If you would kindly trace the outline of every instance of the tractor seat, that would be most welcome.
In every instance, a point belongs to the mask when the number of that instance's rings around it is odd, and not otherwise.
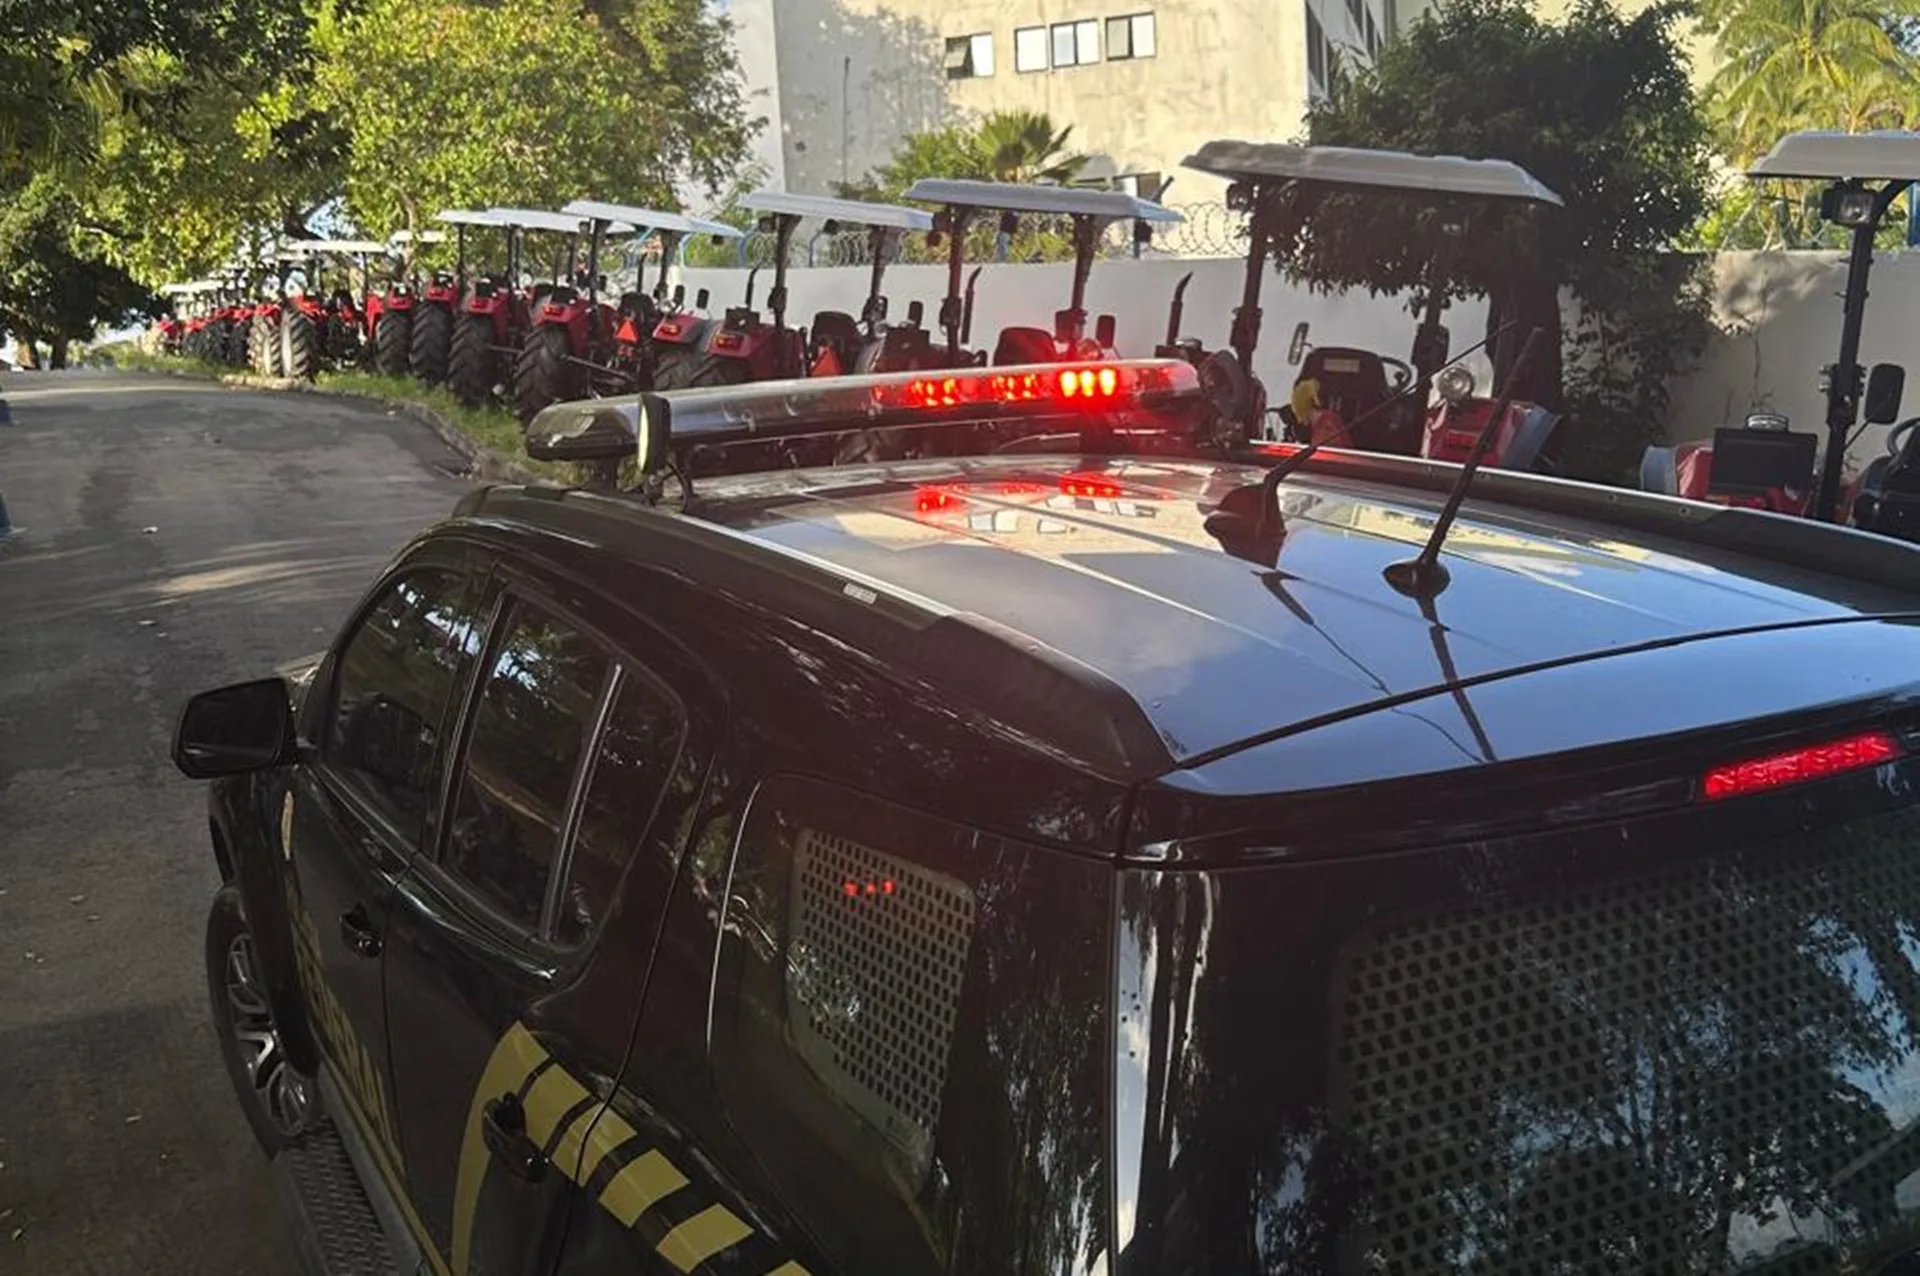
[[[810,364],[819,358],[830,347],[842,370],[852,370],[858,361],[865,339],[856,321],[848,313],[835,311],[821,311],[814,316],[809,332],[810,340]]]
[[[1059,356],[1053,335],[1046,330],[1035,327],[1008,327],[1000,333],[991,362],[997,366],[1014,366],[1057,362]]]
[[[1321,404],[1336,411],[1344,421],[1353,422],[1377,408],[1391,396],[1383,361],[1376,353],[1355,348],[1317,347],[1306,355],[1299,377],[1315,379],[1319,383]]]

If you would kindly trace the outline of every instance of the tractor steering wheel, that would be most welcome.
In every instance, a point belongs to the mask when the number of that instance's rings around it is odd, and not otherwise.
[[[1889,456],[1897,458],[1902,455],[1908,435],[1920,426],[1920,417],[1915,417],[1895,425],[1890,431],[1886,440],[1886,451]]]
[[[1406,362],[1395,357],[1380,355],[1380,361],[1391,369],[1394,380],[1391,389],[1397,394],[1411,384],[1414,378],[1414,369]]]

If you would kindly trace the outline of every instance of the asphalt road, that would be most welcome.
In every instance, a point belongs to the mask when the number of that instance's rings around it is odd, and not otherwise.
[[[0,491],[20,532],[0,544],[0,1272],[10,1276],[233,1276],[297,1271],[273,1208],[265,1165],[232,1098],[209,1024],[201,948],[206,904],[218,880],[207,843],[204,787],[181,778],[167,760],[174,715],[192,691],[267,673],[278,662],[323,647],[385,559],[468,490],[459,459],[425,427],[377,408],[318,396],[237,391],[181,379],[79,371],[8,376],[0,386],[16,424],[0,427]]]

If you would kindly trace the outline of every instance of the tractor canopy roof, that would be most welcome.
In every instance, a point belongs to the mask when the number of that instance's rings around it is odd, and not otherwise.
[[[331,254],[387,254],[392,246],[384,241],[333,239],[296,240],[282,248],[282,255],[291,258],[308,257]]]
[[[933,226],[933,215],[922,210],[887,204],[807,195],[764,189],[746,196],[741,203],[750,210],[778,215],[848,222],[866,226],[928,232]]]
[[[1525,169],[1509,161],[1448,156],[1428,156],[1393,151],[1220,139],[1211,141],[1182,161],[1184,167],[1231,180],[1255,182],[1280,181],[1348,188],[1389,189],[1469,196],[1477,198],[1562,205],[1562,199]]]
[[[664,232],[685,235],[708,235],[737,239],[743,237],[743,232],[735,227],[719,222],[678,213],[592,200],[578,199],[565,204],[561,213],[607,223],[615,226],[625,223],[629,229]]]
[[[425,244],[444,243],[447,238],[445,232],[425,229],[417,231],[402,228],[392,233],[389,237],[390,244],[406,244],[410,243]]]
[[[1837,181],[1883,179],[1920,180],[1920,132],[1887,130],[1858,133],[1812,130],[1791,133],[1777,141],[1769,153],[1754,163],[1747,173],[1751,178],[1804,178]]]
[[[502,225],[568,234],[581,234],[588,219],[584,214],[501,207],[496,206],[487,210]],[[604,228],[607,232],[617,234],[634,233],[636,227],[624,221],[616,221]]]
[[[1118,191],[1058,185],[1002,183],[955,179],[920,179],[905,194],[905,198],[919,202],[949,206],[1061,216],[1090,216],[1104,221],[1133,220],[1164,223],[1184,222],[1183,214],[1152,201]]]
[[[503,224],[499,217],[485,211],[461,209],[445,209],[435,214],[435,220],[446,224],[466,226],[499,226]]]

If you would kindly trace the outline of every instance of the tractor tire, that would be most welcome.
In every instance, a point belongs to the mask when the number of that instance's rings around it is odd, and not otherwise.
[[[447,382],[450,390],[464,406],[481,407],[492,398],[497,360],[493,345],[493,322],[484,315],[465,315],[453,336],[449,358]]]
[[[222,361],[234,367],[243,367],[247,365],[250,346],[250,333],[253,325],[251,318],[235,321],[227,328],[222,356]]]
[[[282,376],[280,320],[269,318],[256,318],[250,323],[248,332],[249,362],[253,371],[262,377],[275,378]]]
[[[706,354],[700,357],[689,384],[696,387],[730,386],[746,384],[750,380],[751,374],[748,364],[742,360]]]
[[[410,343],[409,367],[413,377],[430,386],[440,385],[448,378],[453,330],[453,314],[448,306],[435,302],[422,305],[413,315]]]
[[[292,310],[282,316],[277,349],[281,364],[280,375],[297,380],[312,381],[316,379],[321,363],[317,330],[310,316],[300,310]]]
[[[407,376],[410,347],[412,317],[410,311],[389,311],[383,312],[377,324],[374,337],[374,366],[380,375],[399,378]]]
[[[657,364],[652,383],[653,391],[664,392],[687,389],[695,384],[693,379],[701,363],[701,356],[696,350],[676,346],[661,355]]]
[[[587,392],[585,369],[568,362],[570,348],[566,330],[556,325],[541,325],[532,331],[513,362],[512,389],[516,411],[523,426],[529,424],[538,412],[551,404],[585,397]]]

